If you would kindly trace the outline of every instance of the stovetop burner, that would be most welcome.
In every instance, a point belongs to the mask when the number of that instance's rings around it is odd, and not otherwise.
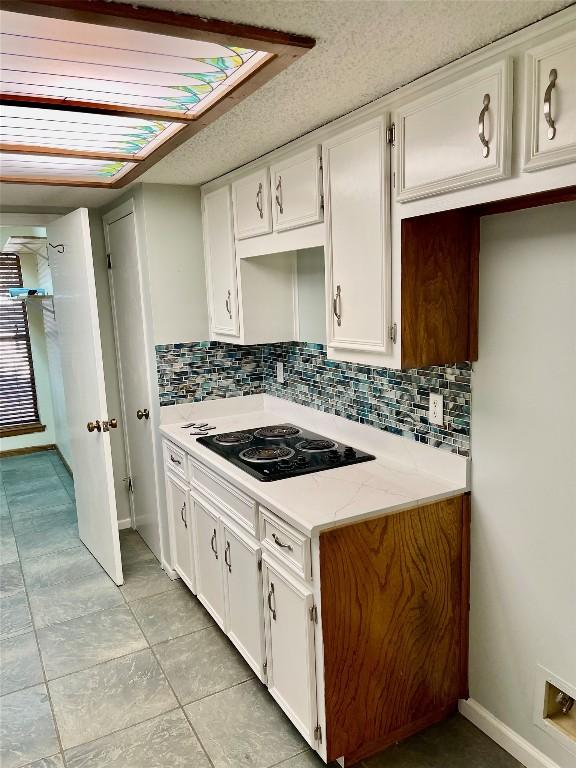
[[[214,436],[214,441],[222,445],[235,445],[244,444],[253,441],[254,437],[250,432],[235,432],[225,433]]]
[[[291,425],[274,425],[257,429],[254,433],[255,438],[256,437],[267,439],[277,439],[294,437],[300,434],[301,430]]]
[[[296,446],[297,449],[306,452],[316,452],[329,451],[334,449],[338,446],[334,441],[327,439],[310,439],[299,442]]]
[[[198,436],[198,442],[249,474],[262,481],[274,481],[372,460],[376,457],[362,451],[289,424],[280,424],[213,435]]]
[[[295,450],[286,446],[279,445],[275,446],[268,446],[252,447],[244,450],[239,454],[239,458],[247,461],[256,463],[261,462],[273,462],[290,459],[294,456]]]

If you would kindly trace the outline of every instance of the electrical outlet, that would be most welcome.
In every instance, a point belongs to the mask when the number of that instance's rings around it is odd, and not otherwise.
[[[282,361],[277,361],[276,366],[276,379],[278,383],[282,384],[285,382],[284,375],[284,365]]]
[[[444,425],[443,412],[443,395],[439,394],[431,393],[429,400],[429,422],[436,425],[442,426]]]

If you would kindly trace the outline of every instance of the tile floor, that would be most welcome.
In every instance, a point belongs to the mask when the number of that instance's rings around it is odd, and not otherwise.
[[[0,460],[1,479],[0,492],[0,763],[3,768],[272,768],[319,768],[324,764],[313,754],[196,599],[177,581],[170,581],[137,533],[121,532],[125,584],[118,589],[78,539],[73,484],[63,464],[52,451]],[[364,763],[367,768],[516,768],[520,765],[465,720],[457,716]]]

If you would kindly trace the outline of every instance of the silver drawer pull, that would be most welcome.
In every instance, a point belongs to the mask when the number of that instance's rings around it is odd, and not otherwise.
[[[225,558],[224,556],[226,566],[227,566],[230,573],[232,572],[231,561],[230,542],[228,541],[226,542],[225,553]]]
[[[342,317],[341,296],[341,286],[337,284],[336,292],[335,296],[333,300],[333,311],[337,321],[337,325],[341,326]]]
[[[181,518],[186,528],[187,528],[187,521],[185,516],[186,508],[186,503],[185,501],[181,509]]]
[[[171,454],[170,455],[170,459],[174,464],[181,465],[182,463],[182,461],[177,459]]]
[[[482,145],[482,153],[484,158],[488,158],[490,151],[490,146],[485,134],[485,118],[489,109],[490,101],[490,94],[485,94],[483,98],[483,106],[479,116],[478,125],[478,133],[480,141]]]
[[[276,194],[275,198],[278,209],[280,214],[283,214],[283,202],[282,181],[282,177],[279,175],[278,180],[276,187]]]
[[[276,621],[276,610],[272,604],[272,600],[274,596],[274,584],[271,582],[269,587],[268,598],[267,600],[269,609],[273,620]]]
[[[231,297],[231,292],[232,291],[228,290],[227,295],[227,297],[225,301],[225,307],[230,319],[232,319]]]
[[[260,218],[263,219],[263,190],[262,183],[259,183],[258,187],[258,191],[256,195],[256,206],[259,213]]]
[[[216,530],[214,527],[212,538],[211,536],[211,543],[210,541],[211,548],[214,554],[216,559],[218,559],[218,555],[216,539],[217,535]]]
[[[276,545],[280,547],[286,549],[291,552],[293,551],[293,547],[289,544],[282,542],[279,538],[275,533],[272,533],[272,537]]]
[[[548,140],[554,140],[556,133],[556,125],[552,115],[551,101],[552,93],[555,87],[557,79],[557,69],[551,69],[549,75],[549,83],[546,89],[544,97],[544,115],[548,128],[547,134]]]

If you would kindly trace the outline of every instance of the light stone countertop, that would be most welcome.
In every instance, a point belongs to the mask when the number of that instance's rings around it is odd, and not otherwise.
[[[251,396],[162,408],[161,433],[201,463],[207,466],[306,535],[311,536],[324,530],[368,518],[394,513],[465,493],[469,488],[469,459],[364,425],[265,395]],[[374,454],[375,460],[344,467],[334,468],[311,474],[269,482],[261,482],[200,444],[180,425],[196,419],[217,427],[210,434],[288,422]]]

